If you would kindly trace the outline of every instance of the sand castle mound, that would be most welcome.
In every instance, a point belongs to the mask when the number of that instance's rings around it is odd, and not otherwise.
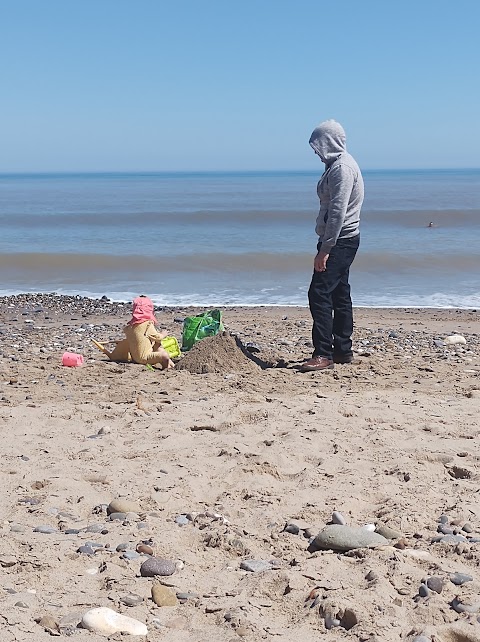
[[[248,352],[240,341],[226,331],[215,336],[203,339],[194,345],[192,349],[182,358],[176,366],[176,370],[187,370],[192,373],[200,374],[211,373],[247,373],[258,372],[262,366],[252,356],[248,356]]]

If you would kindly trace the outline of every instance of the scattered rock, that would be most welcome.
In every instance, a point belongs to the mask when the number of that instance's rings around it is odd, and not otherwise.
[[[480,609],[480,603],[471,604],[467,604],[462,602],[456,597],[450,604],[455,611],[459,613],[477,613]]]
[[[111,501],[107,508],[107,514],[110,515],[113,513],[139,513],[143,511],[140,506],[137,502],[123,498],[118,498]]]
[[[135,619],[120,614],[106,607],[100,607],[89,610],[83,615],[81,623],[83,628],[93,632],[105,635],[110,635],[116,633],[125,633],[133,635],[148,635],[148,630],[146,625]]]
[[[17,562],[17,559],[12,555],[4,554],[6,555],[0,555],[0,566],[6,568],[14,566]]]
[[[152,598],[156,605],[162,607],[168,607],[177,606],[178,602],[176,595],[171,589],[158,583],[154,583],[151,589]]]
[[[333,511],[331,519],[332,524],[341,525],[346,525],[346,522],[347,523],[345,518],[341,513],[337,511]]]
[[[49,633],[53,636],[60,636],[60,628],[58,623],[53,616],[46,615],[36,621],[38,622],[39,626],[43,627],[45,631]]]
[[[178,515],[175,519],[175,523],[180,526],[184,526],[188,524],[189,522],[188,517],[187,519],[186,515]]]
[[[399,539],[403,537],[402,533],[380,522],[376,524],[375,532],[389,540],[394,540]]]
[[[125,521],[126,517],[126,513],[122,512],[114,512],[109,515],[110,522],[111,521]]]
[[[196,593],[186,592],[177,592],[176,595],[177,599],[182,602],[182,601],[186,601],[190,599],[197,599],[201,596],[200,595]]]
[[[19,601],[15,603],[14,606],[23,609],[28,609],[29,607],[30,606],[26,603],[22,601]]]
[[[362,528],[337,525],[328,525],[315,537],[308,548],[309,552],[313,552],[317,550],[328,550],[347,551],[360,548],[374,548],[378,546],[389,544],[389,540],[377,533]]]
[[[450,581],[454,584],[458,586],[460,586],[468,582],[473,581],[473,577],[467,574],[459,573],[458,572],[450,575]]]
[[[126,606],[131,607],[137,606],[143,602],[143,598],[141,596],[133,594],[131,594],[120,597],[120,602]]]
[[[128,543],[121,543],[117,545],[115,550],[118,552],[123,552],[129,550],[131,545]]]
[[[456,479],[469,479],[473,477],[473,472],[466,468],[454,465],[448,469],[449,475]]]
[[[47,525],[40,525],[42,526],[38,526],[33,529],[33,532],[37,532],[45,534],[52,534],[57,532],[57,529],[51,526]]]
[[[175,573],[176,565],[173,561],[155,557],[151,557],[144,562],[143,563],[140,568],[140,572],[141,576],[145,577],[164,576],[169,576]]]
[[[444,343],[447,345],[464,345],[467,343],[466,338],[461,335],[456,334],[448,336],[444,339]]]
[[[442,592],[444,584],[442,578],[441,578],[437,576],[431,576],[433,577],[429,577],[426,583],[427,587],[433,591],[439,594]]]
[[[85,528],[85,532],[91,532],[96,533],[107,534],[108,530],[106,529],[104,524],[94,524],[90,525]]]
[[[436,541],[447,544],[456,544],[464,542],[468,542],[467,538],[461,535],[446,535],[438,539],[436,538],[432,538]]]

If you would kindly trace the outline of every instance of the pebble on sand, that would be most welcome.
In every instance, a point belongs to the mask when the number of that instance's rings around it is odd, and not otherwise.
[[[107,514],[109,515],[113,513],[139,513],[143,511],[140,506],[137,502],[124,498],[118,498],[111,501],[107,508]]]
[[[39,626],[43,627],[45,631],[49,633],[53,636],[59,636],[60,628],[58,623],[53,616],[46,615],[37,620]]]
[[[143,562],[140,568],[140,573],[142,577],[167,576],[171,575],[175,572],[176,568],[176,563],[170,560],[160,558],[152,557]]]
[[[178,602],[176,595],[171,589],[158,583],[154,583],[151,590],[152,598],[156,605],[162,607],[168,607],[177,606]]]
[[[17,560],[13,555],[5,554],[4,555],[0,555],[0,566],[6,568],[14,566],[17,562]]]
[[[442,578],[441,578],[437,576],[431,576],[433,577],[429,577],[426,583],[427,587],[431,590],[439,594],[442,592],[444,584]]]
[[[458,613],[477,613],[480,609],[480,603],[471,604],[467,604],[462,602],[456,597],[450,604],[454,610]]]
[[[180,515],[178,515],[175,519],[175,523],[180,526],[184,526],[189,524],[189,520],[184,513]]]
[[[120,597],[120,602],[126,606],[130,607],[134,607],[137,606],[143,602],[143,597],[140,596],[135,594],[131,594]]]
[[[460,586],[468,582],[473,581],[473,577],[467,574],[457,572],[450,575],[450,581],[454,584],[458,586]]]
[[[380,522],[376,524],[375,532],[390,540],[399,539],[403,537],[402,533],[393,529],[387,525]]]
[[[444,339],[444,343],[447,345],[457,345],[466,344],[467,342],[465,338],[461,335],[456,334],[448,336]]]
[[[346,525],[346,520],[344,516],[339,512],[337,511],[333,511],[332,515],[331,520],[333,524],[342,525]]]
[[[438,539],[437,538],[433,538],[432,542],[434,543],[439,541],[439,542],[447,544],[456,544],[466,542],[469,540],[465,537],[460,535],[450,535],[450,534],[442,537]]]
[[[360,527],[353,527],[337,525],[328,525],[321,531],[317,535],[311,543],[308,549],[310,553],[319,550],[328,550],[347,551],[359,548],[373,548],[382,545],[388,545],[389,541],[383,536]]]
[[[57,532],[57,529],[51,526],[45,525],[40,525],[42,526],[38,526],[33,529],[33,532],[37,532],[45,534],[52,534]]]
[[[83,628],[93,632],[105,635],[110,635],[116,633],[125,633],[138,636],[148,634],[148,630],[145,624],[137,620],[127,616],[122,615],[106,607],[100,607],[89,610],[83,615],[81,623]]]

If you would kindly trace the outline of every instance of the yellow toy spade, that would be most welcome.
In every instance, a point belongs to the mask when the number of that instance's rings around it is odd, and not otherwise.
[[[178,357],[182,354],[177,340],[175,337],[166,337],[160,341],[162,346],[166,351],[171,359]],[[99,350],[110,358],[114,354],[111,352],[102,344],[94,339],[91,340]],[[117,347],[120,342],[117,342]]]

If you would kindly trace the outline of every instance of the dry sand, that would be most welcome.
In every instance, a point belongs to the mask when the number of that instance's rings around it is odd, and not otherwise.
[[[2,518],[0,549],[1,578],[0,641],[49,641],[51,634],[70,635],[80,642],[106,639],[77,626],[85,611],[103,605],[148,624],[148,640],[229,642],[235,640],[364,640],[388,642],[413,639],[420,632],[433,642],[471,642],[480,640],[479,613],[457,612],[452,604],[480,605],[480,499],[479,493],[480,323],[476,312],[449,310],[357,310],[355,337],[359,363],[320,373],[301,374],[295,367],[311,354],[309,313],[303,308],[237,308],[224,311],[226,328],[255,351],[256,362],[248,359],[231,336],[219,337],[183,358],[185,368],[161,373],[138,365],[110,363],[89,340],[118,338],[129,316],[130,306],[64,297],[27,295],[0,299],[0,419],[2,442],[0,509]],[[333,510],[341,512],[350,527],[383,522],[404,536],[380,548],[338,553],[332,551],[308,552],[309,540],[331,520]],[[174,606],[159,607],[151,600],[152,579],[139,576],[145,555],[130,560],[116,547],[124,543],[129,557],[141,541],[149,542],[156,556],[184,563],[162,582],[183,598]],[[137,502],[140,510],[123,521],[109,521],[105,508],[118,496]],[[158,312],[159,325],[181,339],[181,319],[194,309],[163,309]],[[469,539],[461,543],[434,542],[441,514],[449,517],[446,525]],[[83,353],[87,362],[80,368],[62,368],[61,357],[65,350]],[[419,597],[420,584],[430,577],[442,578],[443,590]],[[257,573],[241,569],[241,563],[251,559],[272,562],[268,569]],[[441,340],[452,333],[464,335],[467,345],[443,346]],[[468,573],[474,580],[457,587],[449,580],[452,572]],[[76,552],[87,541],[102,545],[93,555]],[[49,632],[36,621],[47,614],[52,618]],[[341,625],[328,631],[324,618],[338,620]],[[53,533],[33,532],[38,526],[51,526]]]

